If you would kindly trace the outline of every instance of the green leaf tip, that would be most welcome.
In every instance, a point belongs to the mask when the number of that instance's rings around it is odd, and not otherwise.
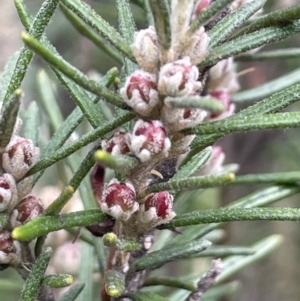
[[[43,285],[53,288],[60,288],[68,286],[73,284],[74,280],[73,276],[69,274],[59,274],[57,275],[49,275],[45,276],[42,283],[43,283]]]
[[[113,270],[110,270],[106,273],[105,278],[105,289],[108,295],[114,298],[116,298],[120,297],[123,293],[125,289],[125,275],[117,271]]]

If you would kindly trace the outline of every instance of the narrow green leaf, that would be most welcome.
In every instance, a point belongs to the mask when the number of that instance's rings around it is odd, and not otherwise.
[[[287,88],[292,88],[292,85],[296,84],[300,82],[300,68],[293,71],[283,75],[283,76],[277,78],[257,87],[253,88],[237,93],[233,94],[231,100],[236,103],[250,101],[256,101],[269,96],[276,92],[280,93],[285,88],[288,92]]]
[[[94,271],[94,250],[93,246],[83,242],[82,244],[81,242],[81,257],[79,273],[79,280],[83,282],[85,282],[85,286],[81,293],[78,297],[78,301],[82,301],[93,300],[95,299],[93,295],[93,282],[90,278]]]
[[[136,271],[141,271],[146,269],[151,270],[156,269],[169,262],[173,261],[177,259],[186,258],[193,254],[198,253],[210,247],[211,246],[211,242],[202,239],[200,240],[194,241],[187,243],[183,243],[175,245],[171,245],[161,250],[152,252],[147,254],[140,258],[135,261],[134,262],[131,268]]]
[[[127,106],[120,96],[104,87],[93,80],[90,79],[77,69],[65,61],[59,56],[54,54],[49,50],[42,44],[36,40],[26,33],[22,33],[22,38],[28,47],[34,51],[50,64],[50,65],[58,70],[69,78],[73,80],[75,83],[89,91],[103,98],[108,102],[116,106],[124,109],[128,108]]]
[[[60,8],[64,15],[80,34],[84,36],[94,43],[98,48],[119,64],[122,64],[122,59],[119,53],[116,52],[111,46],[106,43],[100,38],[98,34],[97,34],[76,15],[65,6],[64,4],[60,3]]]
[[[118,271],[114,270],[110,270],[106,272],[105,277],[105,289],[108,295],[114,298],[120,297],[123,293],[125,289],[125,275],[122,273]]]
[[[300,56],[300,49],[298,48],[289,48],[287,49],[280,49],[269,51],[264,51],[252,54],[243,54],[235,58],[235,61],[254,61],[275,60],[283,60],[299,58]]]
[[[44,69],[43,69],[39,71],[37,78],[38,88],[39,86],[40,99],[43,109],[45,112],[49,120],[50,125],[53,131],[53,132],[57,131],[59,127],[62,123],[64,119],[60,109],[57,103],[53,88],[53,82],[52,82],[47,74]]]
[[[32,101],[27,109],[23,114],[22,116],[23,124],[23,136],[28,139],[30,139],[33,141],[34,145],[38,145],[39,129],[39,109],[35,101]]]
[[[39,292],[43,279],[46,270],[52,253],[52,249],[48,247],[45,251],[43,251],[39,257],[36,260],[29,275],[24,284],[19,301],[31,301],[36,300],[36,298]]]
[[[47,216],[48,215],[53,215],[58,214],[68,201],[72,197],[74,193],[74,189],[73,187],[69,185],[62,191],[58,198],[57,198],[44,210],[43,215]]]
[[[98,150],[95,154],[95,158],[98,163],[99,163],[104,167],[111,168],[115,170],[119,170],[124,172],[126,170],[134,168],[135,166],[139,164],[139,160],[137,158],[130,156],[124,155],[114,156],[107,152],[102,150]]]
[[[81,211],[51,216],[42,216],[35,219],[21,226],[15,228],[12,233],[12,238],[22,241],[29,241],[35,238],[49,233],[57,230],[79,226],[86,226],[90,225],[95,224],[110,218],[99,209],[92,209],[90,210]]]
[[[250,247],[233,246],[227,245],[223,245],[225,246],[213,246],[207,250],[204,250],[204,251],[197,254],[192,255],[193,258],[204,257],[211,257],[218,258],[233,255],[250,255],[256,252],[255,251],[254,249]]]
[[[88,133],[84,135],[79,139],[71,143],[67,146],[61,147],[58,151],[54,152],[51,156],[45,157],[38,162],[26,175],[27,176],[34,174],[39,171],[44,169],[54,164],[60,160],[67,157],[84,146],[94,141],[125,123],[133,119],[135,116],[134,114],[129,112],[122,115],[118,118],[112,121],[107,123],[103,126],[99,127]]]
[[[66,6],[78,16],[86,23],[93,28],[96,32],[102,36],[116,48],[119,52],[123,54],[129,59],[134,62],[136,62],[132,52],[130,46],[125,39],[123,39],[119,33],[111,26],[88,5],[82,1],[78,0],[61,0]]]
[[[210,5],[207,9],[201,12],[197,18],[193,21],[187,34],[188,35],[192,34],[194,32],[217,14],[221,12],[222,10],[226,8],[226,6],[232,2],[234,1],[232,0],[218,0],[220,1],[216,1]]]
[[[154,276],[156,277],[150,277],[146,279],[143,285],[143,287],[146,286],[150,286],[161,285],[171,287],[178,288],[190,291],[194,291],[196,288],[196,286],[191,282],[183,280],[177,277],[173,277],[159,276],[160,277]],[[207,251],[205,250],[200,253]]]
[[[249,18],[256,12],[265,4],[266,0],[254,0],[242,6],[238,10],[227,16],[215,26],[208,32],[210,39],[209,47],[212,48],[219,44],[223,41],[234,32],[234,30],[238,28]]]
[[[225,108],[224,104],[217,99],[210,96],[207,96],[203,97],[174,97],[176,98],[170,97],[166,97],[164,100],[165,104],[178,108],[197,108],[212,112],[221,113],[225,110]]]
[[[251,208],[263,206],[266,206],[298,193],[300,193],[300,188],[296,187],[281,186],[273,186],[263,189],[259,190],[255,192],[245,196],[236,201],[229,204],[226,208]],[[194,239],[203,237],[206,234],[222,225],[222,223],[215,223],[207,225],[199,225],[190,227],[186,230],[180,235],[175,237],[170,243],[179,243],[183,241],[189,241]]]
[[[1,92],[1,97],[3,94],[3,98],[1,98],[1,101],[6,102],[10,96],[14,91],[20,87],[27,70],[29,64],[31,60],[33,55],[31,51],[26,47],[22,47],[20,51],[19,56],[15,65],[14,71],[9,71],[10,78],[9,80],[7,75],[5,78],[6,84],[6,90]],[[31,36],[38,40],[40,39],[45,29],[53,15],[58,4],[59,0],[46,0],[41,7],[33,21],[32,25],[30,26],[29,33]],[[22,0],[15,0],[15,4],[17,9]]]
[[[54,134],[43,153],[41,158],[45,158],[54,151],[61,147],[64,143],[70,136],[78,125],[82,122],[84,116],[81,110],[77,106],[73,111],[65,120],[59,128]],[[105,86],[108,88],[116,76],[117,72],[117,68],[113,68],[108,71],[106,75],[105,75],[99,83]],[[94,97],[93,102],[95,103],[99,101],[99,97]]]
[[[80,108],[84,115],[92,126],[94,128],[95,128],[101,125],[105,120],[104,116],[102,114],[95,105],[92,100],[85,91],[85,90],[80,87],[77,85],[71,80],[59,72],[57,72],[54,68],[54,71],[57,77],[64,86],[71,96],[79,108]]]
[[[0,102],[2,103],[4,99],[5,95],[5,94],[8,90],[8,88],[14,75],[15,69],[20,55],[20,51],[16,51],[9,59],[5,66],[3,73],[1,74],[0,91]]]
[[[147,188],[138,195],[138,198],[142,198],[146,196],[150,193],[155,192],[166,190],[183,191],[192,189],[203,188],[214,187],[222,185],[228,182],[233,180],[235,176],[231,173],[223,175],[217,176],[205,176],[191,177],[187,179],[183,179],[175,180],[171,179],[170,181],[157,184],[151,186]]]
[[[84,283],[76,283],[66,292],[60,297],[58,301],[75,301],[75,300],[81,292],[83,289],[85,285]]]
[[[300,112],[288,112],[286,113],[280,113],[256,116],[250,115],[243,116],[239,118],[230,119],[226,119],[219,121],[203,123],[193,128],[187,129],[182,131],[183,133],[188,134],[209,134],[220,133],[229,134],[235,132],[247,131],[250,130],[267,129],[288,128],[300,126]]]
[[[2,109],[1,107],[0,129],[0,149],[2,149],[6,147],[10,140],[13,133],[20,105],[20,99],[22,94],[22,90],[21,89],[17,89],[3,104]]]
[[[66,274],[60,274],[56,275],[46,275],[43,279],[42,284],[49,287],[54,288],[60,288],[68,286],[72,284],[74,280],[72,275]]]
[[[255,251],[254,255],[242,256],[232,256],[222,261],[223,263],[223,270],[221,274],[217,278],[216,283],[220,283],[227,279],[232,275],[252,263],[256,262],[270,253],[275,249],[276,249],[283,239],[282,235],[272,235],[262,240],[251,246]]]
[[[236,177],[231,183],[234,184],[239,184],[270,183],[291,184],[293,184],[298,181],[300,180],[300,172],[298,171],[294,171],[290,172],[269,173],[263,174],[255,174],[241,175]]]
[[[300,18],[300,5],[297,5],[285,8],[284,8],[280,10],[274,11],[260,18],[253,22],[238,33],[238,36],[256,31],[266,27],[276,26],[280,27]]]
[[[147,292],[139,291],[137,292],[128,294],[129,298],[133,301],[170,301],[170,300],[157,294],[152,292]]]
[[[212,151],[212,147],[207,147],[207,148],[191,157],[189,161],[180,167],[180,168],[176,174],[172,178],[172,180],[176,180],[185,179],[193,175],[199,168],[205,164],[211,155]]]
[[[118,15],[119,25],[119,29],[123,38],[129,43],[132,44],[133,42],[134,33],[136,29],[135,23],[133,18],[131,9],[128,0],[117,0],[116,3],[117,3]],[[127,58],[125,58],[124,61],[125,73],[128,75],[132,73],[139,67]]]
[[[160,229],[172,228],[177,227],[181,227],[206,223],[214,223],[234,221],[243,221],[250,220],[248,221],[259,220],[266,220],[289,221],[300,221],[300,209],[296,208],[278,208],[272,207],[270,208],[230,208],[212,209],[200,211],[195,211],[183,214],[177,216],[167,224],[159,226]]]
[[[168,50],[170,48],[171,38],[170,17],[168,4],[166,0],[150,0],[149,3],[153,16],[154,24],[158,38],[160,44],[164,50]]]
[[[209,66],[211,66],[222,60],[235,55],[257,48],[261,46],[280,41],[300,31],[300,20],[299,20],[288,23],[290,24],[279,27],[271,27],[259,30],[253,33],[247,34],[232,40],[212,49],[205,59],[198,64],[198,68],[203,68]]]
[[[240,283],[237,281],[232,281],[232,282],[221,285],[215,285],[206,292],[204,294],[201,301],[210,301],[217,300],[223,297],[228,297],[230,298],[232,294],[234,298],[236,292],[240,291],[241,287]]]

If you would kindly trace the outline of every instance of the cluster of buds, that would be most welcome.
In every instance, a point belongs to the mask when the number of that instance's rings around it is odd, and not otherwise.
[[[125,134],[123,131],[119,131],[114,134],[112,138],[107,141],[102,141],[102,148],[113,155],[117,155],[131,153],[133,154],[143,162],[149,161],[153,156],[160,155],[166,157],[170,149],[171,145],[170,139],[168,138],[166,130],[162,123],[158,120],[144,121],[140,119],[135,124],[132,133]]]
[[[0,155],[2,170],[0,177],[0,212],[7,214],[7,220],[2,226],[0,233],[0,264],[16,266],[20,264],[21,260],[20,244],[12,239],[10,232],[14,227],[26,223],[41,214],[43,210],[43,206],[40,200],[29,194],[31,192],[33,184],[33,176],[23,178],[29,170],[37,161],[39,157],[39,148],[34,146],[33,142],[29,139],[24,138],[17,135],[22,122],[20,118],[17,118],[15,124],[11,139],[7,145],[0,150]]]
[[[138,211],[138,218],[141,223],[146,224],[150,228],[169,221],[175,216],[175,212],[172,210],[173,204],[173,197],[169,192],[165,191],[150,194],[146,197],[141,205],[136,200],[136,193],[132,183],[123,183],[113,179],[105,188],[102,196],[101,205],[102,211],[112,216],[117,220],[127,221],[134,213]]]
[[[108,140],[102,142],[102,148],[113,155],[133,155],[139,159],[143,165],[138,170],[148,170],[161,162],[170,155],[177,156],[187,152],[194,136],[184,136],[180,131],[184,129],[196,126],[203,122],[226,118],[234,112],[235,107],[230,100],[230,95],[239,88],[231,59],[222,61],[211,68],[208,78],[209,83],[204,89],[197,65],[207,55],[210,39],[204,26],[193,30],[190,25],[192,20],[196,18],[212,4],[212,0],[186,1],[173,0],[171,4],[170,26],[171,30],[171,39],[169,49],[162,45],[154,26],[139,31],[135,34],[132,46],[133,53],[140,68],[128,76],[123,87],[119,90],[124,101],[140,118],[135,123],[131,132],[118,131]],[[173,197],[166,191],[150,194],[143,200],[136,200],[136,194],[140,195],[138,187],[134,187],[131,183],[137,184],[137,182],[129,177],[137,176],[133,173],[128,175],[128,182],[124,183],[113,180],[102,189],[92,185],[98,201],[103,211],[112,216],[117,220],[128,221],[133,214],[139,223],[150,225],[150,228],[170,220],[176,215],[172,209]],[[223,112],[210,112],[193,106],[189,107],[184,107],[184,101],[188,99],[196,103],[202,91],[206,91],[211,96],[221,102],[225,108]],[[224,158],[224,153],[217,148],[211,158],[212,165],[217,167],[222,165]],[[149,182],[144,181],[141,186],[146,187]]]

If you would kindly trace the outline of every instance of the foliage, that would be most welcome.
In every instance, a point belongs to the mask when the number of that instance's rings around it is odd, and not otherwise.
[[[234,60],[268,60],[280,57],[299,57],[298,49],[259,52],[261,47],[287,38],[300,32],[300,9],[298,5],[263,15],[264,0],[241,1],[225,0],[171,0],[117,0],[115,4],[118,14],[119,30],[115,29],[83,0],[45,0],[34,18],[29,14],[24,0],[15,0],[15,6],[25,31],[22,35],[24,46],[10,58],[2,75],[0,97],[2,103],[0,125],[1,176],[0,181],[0,255],[1,271],[9,267],[16,269],[25,282],[20,297],[21,301],[46,300],[50,301],[95,300],[214,300],[237,289],[236,283],[223,284],[233,274],[271,252],[283,239],[278,235],[272,235],[250,246],[214,246],[213,234],[224,222],[255,220],[300,221],[300,208],[268,207],[273,203],[300,192],[300,171],[235,176],[237,164],[223,165],[225,154],[214,142],[231,133],[258,130],[300,127],[300,111],[280,112],[299,100],[299,69],[251,90],[239,92],[238,76],[235,70]],[[119,71],[115,66],[100,78],[92,79],[65,60],[46,37],[45,30],[57,10],[61,10],[74,27],[118,64],[123,63]],[[80,253],[81,267],[76,276],[84,283],[73,283],[73,277],[68,274],[45,275],[52,253],[45,243],[47,235],[61,229],[67,230],[84,242]],[[41,57],[49,66],[57,79],[74,100],[77,108],[64,120],[52,88],[53,83],[48,73],[42,70],[38,73],[38,83],[41,94],[40,104],[32,102],[26,113],[18,114],[23,93],[20,88],[34,55]],[[271,185],[230,203],[227,207],[183,212],[190,199],[189,191],[195,190],[199,193],[208,188],[241,184],[264,184]],[[151,272],[176,259],[214,258],[207,272],[175,278],[151,276]],[[44,208],[40,199],[31,192],[38,180],[54,164],[65,177],[64,187],[57,198],[53,197],[50,205]],[[53,136],[44,146],[37,147],[43,140],[38,133],[40,109],[47,115]],[[62,209],[71,204],[71,199],[78,188],[84,207],[81,211],[62,213]],[[149,24],[149,28],[138,30],[131,10],[137,6],[143,13]],[[260,100],[235,114],[235,103]],[[71,287],[58,297],[53,295],[53,288],[67,287]],[[160,288],[150,292],[147,286],[172,287],[172,294]],[[87,130],[81,137],[73,138],[84,125]],[[59,264],[67,268],[73,266],[60,259]],[[72,254],[74,247],[68,245],[67,254]],[[102,275],[93,283],[91,275]],[[19,131],[23,120],[23,134]],[[84,159],[82,150],[88,150]]]

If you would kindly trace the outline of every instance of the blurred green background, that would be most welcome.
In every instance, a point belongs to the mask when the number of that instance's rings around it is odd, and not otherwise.
[[[248,267],[236,277],[242,282],[242,288],[237,296],[229,300],[258,301],[292,301],[299,300],[300,290],[298,282],[300,275],[299,263],[300,255],[300,236],[298,232],[299,224],[288,222],[235,222],[227,225],[225,243],[232,244],[250,244],[270,234],[277,233],[284,235],[284,242],[272,255],[256,264]],[[231,135],[220,142],[227,155],[226,162],[240,164],[239,174],[279,171],[290,171],[299,169],[300,145],[299,129],[294,130],[255,132]],[[119,66],[73,28],[58,10],[47,30],[47,36],[66,60],[73,64],[85,73],[95,71],[102,73],[106,72],[110,67]],[[17,15],[12,1],[0,0],[1,5],[0,16],[0,71],[4,68],[6,62],[10,55],[21,47],[20,34],[23,29]],[[267,81],[289,72],[300,65],[300,60],[294,60],[242,63],[238,65],[238,70],[242,71],[250,67],[254,67],[254,71],[240,77],[243,89],[258,86]],[[205,194],[200,201],[204,201],[205,206],[215,206],[226,204],[259,188],[254,186],[236,186]],[[48,67],[39,59],[35,58],[32,63],[23,84],[25,94],[24,109],[31,100],[38,100],[40,96],[37,84],[37,73],[40,68],[45,68],[50,77],[54,77]],[[18,299],[22,281],[14,270],[8,269],[0,273],[0,293],[2,301],[13,301]],[[93,0],[86,0],[94,9],[117,28],[117,12],[114,6],[115,1]],[[56,96],[64,115],[68,115],[75,105],[61,86],[57,83],[56,90]],[[298,4],[298,0],[268,0],[266,7],[266,11]],[[299,35],[282,42],[265,47],[266,50],[288,47],[300,47]],[[145,19],[139,8],[133,6],[138,28],[145,28]],[[30,11],[34,16],[41,4],[42,0],[26,1]],[[292,207],[297,207],[299,203],[299,196],[283,201],[277,205]],[[52,179],[57,178],[52,175]]]

